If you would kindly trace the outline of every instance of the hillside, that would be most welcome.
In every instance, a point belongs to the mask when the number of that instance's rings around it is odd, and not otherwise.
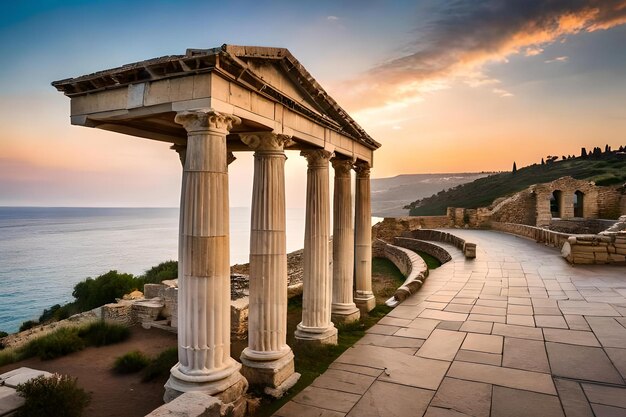
[[[379,217],[398,216],[405,216],[410,212],[404,207],[412,201],[418,198],[428,197],[442,190],[451,188],[486,176],[490,173],[450,173],[446,174],[409,174],[386,178],[379,178],[371,179],[371,186],[372,214]]]
[[[522,190],[533,184],[549,182],[561,177],[570,176],[576,179],[584,179],[596,182],[597,185],[607,185],[618,184],[626,182],[626,155],[622,153],[614,153],[597,158],[576,158],[548,163],[544,165],[536,164],[523,168],[518,169],[516,173],[508,172],[494,174],[438,193],[429,197],[417,200],[405,207],[410,209],[410,215],[441,215],[446,213],[447,207],[453,207],[474,208],[488,206],[497,198],[507,196]]]

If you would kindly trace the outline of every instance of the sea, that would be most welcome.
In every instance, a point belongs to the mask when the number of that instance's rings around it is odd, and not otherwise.
[[[178,233],[178,208],[59,208],[37,207],[0,207],[0,331],[15,332],[24,321],[38,318],[44,309],[56,304],[63,304],[73,300],[72,293],[75,284],[89,277],[96,277],[111,270],[138,275],[161,262],[177,259]],[[230,264],[249,262],[250,207],[232,207],[230,211]],[[303,247],[305,210],[298,208],[287,209],[287,249],[290,253]]]

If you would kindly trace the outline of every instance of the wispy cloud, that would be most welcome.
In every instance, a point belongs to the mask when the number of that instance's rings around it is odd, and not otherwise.
[[[329,21],[338,21],[339,19],[339,17],[338,16],[330,15],[325,18]]]
[[[474,0],[470,1],[448,0],[438,2],[433,18],[417,29],[415,40],[411,48],[413,52],[375,67],[360,76],[338,87],[342,102],[352,111],[420,101],[419,97],[433,90],[432,86],[448,86],[454,79],[459,79],[472,86],[497,84],[499,80],[494,80],[483,74],[484,65],[491,62],[507,62],[507,57],[517,54],[532,56],[542,53],[544,47],[554,42],[563,41],[568,35],[606,29],[626,23],[626,0],[564,0],[528,1]],[[506,97],[503,89],[498,88],[491,91]],[[559,57],[555,62],[562,62],[567,58]]]
[[[546,63],[563,63],[568,61],[569,57],[567,56],[560,56],[555,58],[543,61]]]

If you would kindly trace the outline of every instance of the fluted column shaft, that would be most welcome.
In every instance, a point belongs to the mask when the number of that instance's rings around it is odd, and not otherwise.
[[[337,331],[331,320],[332,283],[329,264],[330,212],[329,189],[329,173],[328,166],[329,160],[333,153],[320,149],[311,151],[303,151],[302,155],[306,157],[308,161],[304,254],[303,289],[303,302],[302,321],[298,326],[295,334],[297,339],[316,341],[320,343],[336,343]]]
[[[375,299],[372,291],[371,272],[371,261],[372,257],[371,238],[371,202],[370,179],[370,167],[368,163],[359,162],[355,165],[356,175],[355,240],[355,274],[356,288],[354,300],[357,306],[363,311],[371,311],[375,306]]]
[[[333,281],[332,304],[332,317],[334,322],[351,322],[359,319],[359,310],[353,301],[354,253],[354,234],[352,212],[352,198],[351,179],[352,161],[335,157],[331,160],[334,170],[333,230]]]
[[[241,135],[242,141],[255,150],[254,159],[254,173],[251,218],[250,253],[250,270],[248,336],[248,346],[242,353],[243,373],[251,384],[257,384],[276,388],[294,373],[293,354],[286,342],[287,320],[287,282],[285,183],[284,167],[286,158],[283,148],[289,137],[268,132]]]
[[[166,400],[170,391],[182,392],[199,390],[218,396],[234,385],[241,385],[240,365],[230,357],[230,276],[229,253],[229,209],[226,136],[232,125],[239,122],[238,118],[208,110],[180,112],[174,120],[184,126],[188,133],[188,138],[184,161],[183,181],[181,195],[180,232],[179,252],[178,355],[179,362],[172,368],[170,378],[166,386]]]

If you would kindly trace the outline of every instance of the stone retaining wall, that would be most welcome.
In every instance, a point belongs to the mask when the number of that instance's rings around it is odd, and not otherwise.
[[[466,258],[476,258],[476,244],[468,242],[457,236],[448,232],[436,230],[422,229],[418,229],[405,232],[401,235],[404,237],[410,237],[416,239],[441,242],[451,244],[461,250]]]
[[[405,237],[396,237],[394,240],[394,244],[401,247],[415,251],[426,253],[431,256],[437,259],[442,264],[447,262],[452,259],[451,255],[443,248],[437,245],[417,239]]]
[[[392,242],[394,237],[399,236],[403,231],[425,228],[445,228],[454,226],[448,216],[424,216],[412,217],[408,217],[398,217],[384,218],[382,222],[380,222],[373,226],[372,231],[373,240],[381,239],[387,242]]]
[[[395,307],[409,296],[420,289],[428,275],[428,269],[426,264],[422,258],[414,252],[405,248],[395,246],[378,239],[373,244],[373,256],[386,258],[396,265],[396,266],[405,277],[405,281],[396,291],[393,297],[386,301],[386,304],[391,307]]]
[[[626,231],[608,235],[580,235],[570,236],[562,249],[562,254],[571,264],[626,264]]]
[[[537,242],[546,244],[546,245],[555,247],[560,249],[567,240],[570,234],[548,230],[540,227],[518,224],[508,223],[492,222],[491,227],[492,229],[532,239]]]

